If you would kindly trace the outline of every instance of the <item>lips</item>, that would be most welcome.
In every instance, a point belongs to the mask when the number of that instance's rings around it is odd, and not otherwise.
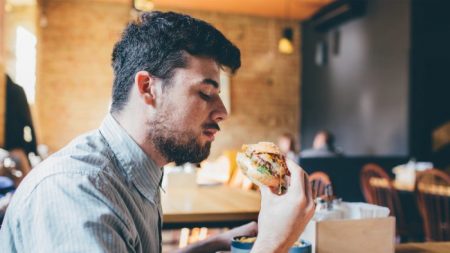
[[[208,141],[213,141],[215,137],[214,137],[217,132],[220,131],[220,128],[218,124],[216,123],[205,123],[207,124],[203,124],[202,128],[204,129],[203,131],[203,135],[205,135],[208,139]]]
[[[203,134],[210,140],[208,141],[213,141],[215,139],[215,135],[218,131],[219,130],[215,129],[209,128],[211,129],[205,129],[203,132]]]

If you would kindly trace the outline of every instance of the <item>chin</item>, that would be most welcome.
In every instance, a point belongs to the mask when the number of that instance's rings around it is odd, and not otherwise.
[[[197,139],[199,144],[203,147],[209,143],[210,145],[214,140],[214,138],[209,137],[203,134]]]
[[[203,150],[207,149],[208,153],[208,155],[209,155],[212,143],[211,141],[204,141],[204,142],[200,144],[201,149]]]

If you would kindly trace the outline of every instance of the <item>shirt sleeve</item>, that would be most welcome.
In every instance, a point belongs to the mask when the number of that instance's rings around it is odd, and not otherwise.
[[[12,220],[15,224],[9,227],[15,235],[13,244],[18,248],[20,244],[23,249],[17,248],[18,252],[134,252],[134,240],[126,224],[115,208],[115,204],[105,194],[114,190],[106,184],[93,179],[87,175],[77,174],[58,174],[45,179],[35,188],[21,209],[14,215],[18,218]]]

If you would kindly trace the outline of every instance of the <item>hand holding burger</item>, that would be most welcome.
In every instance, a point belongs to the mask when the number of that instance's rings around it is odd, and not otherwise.
[[[257,144],[247,145],[243,145],[243,153],[239,153],[237,157],[237,162],[245,174],[255,183],[259,185],[261,193],[261,207],[258,218],[258,234],[252,252],[287,252],[290,247],[296,242],[314,213],[314,203],[312,199],[312,192],[307,175],[300,166],[291,160],[287,159],[279,152],[279,148],[274,143],[261,142]],[[274,194],[274,187],[280,188],[280,186],[285,188],[284,194]]]

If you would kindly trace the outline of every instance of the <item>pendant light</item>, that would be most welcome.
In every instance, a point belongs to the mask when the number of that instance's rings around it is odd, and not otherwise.
[[[294,50],[293,47],[293,29],[290,27],[285,27],[283,30],[282,36],[279,41],[278,45],[278,49],[280,53],[287,54],[292,54]]]
[[[278,50],[280,53],[287,54],[292,54],[294,50],[293,43],[293,30],[291,26],[290,25],[285,27],[284,27],[282,31],[282,36],[279,41],[278,44]],[[289,5],[289,0],[285,0],[285,15],[287,20],[289,20],[290,19],[289,14],[289,8],[288,3]]]
[[[133,0],[133,5],[134,9],[135,9],[139,11],[150,11],[154,9],[154,5],[153,0]]]

